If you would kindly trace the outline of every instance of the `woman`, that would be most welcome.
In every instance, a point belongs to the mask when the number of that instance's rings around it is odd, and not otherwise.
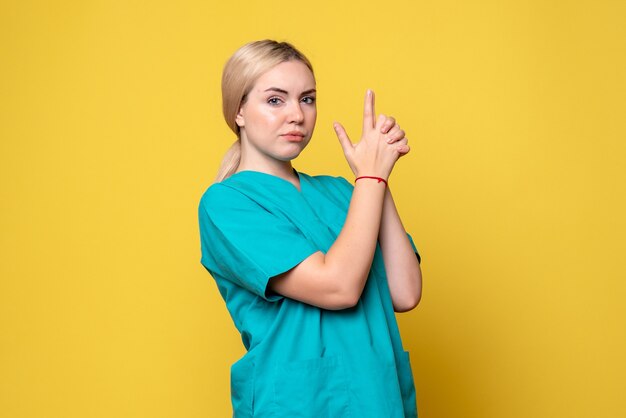
[[[239,138],[226,155],[216,181],[201,197],[199,212],[203,264],[213,276],[248,352],[231,367],[231,389],[234,417],[416,417],[415,393],[408,353],[403,350],[394,313],[415,308],[421,297],[421,276],[418,253],[402,225],[386,183],[397,159],[409,151],[406,137],[393,118],[382,115],[375,117],[373,92],[366,93],[361,141],[353,145],[343,127],[335,122],[335,130],[345,156],[357,179],[354,186],[342,177],[310,176],[295,170],[291,163],[309,143],[316,122],[315,80],[310,62],[293,45],[266,40],[243,45],[226,63],[222,81],[223,109],[226,122]]]

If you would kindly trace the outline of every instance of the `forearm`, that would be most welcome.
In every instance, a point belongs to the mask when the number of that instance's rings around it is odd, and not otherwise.
[[[380,227],[385,193],[386,188],[384,184],[370,179],[364,179],[355,184],[346,220],[342,229],[336,240],[327,253],[324,262],[325,272],[331,277],[342,287],[340,291],[359,298],[365,285],[373,259]]]
[[[336,240],[325,255],[320,251],[313,254],[292,269],[273,278],[269,283],[269,287],[275,292],[300,301],[326,309],[345,309],[357,304],[367,280],[375,251],[380,225],[385,189],[385,185],[374,181],[359,181],[355,186],[344,225]]]
[[[395,311],[399,312],[411,310],[419,303],[422,288],[421,271],[419,263],[405,231],[389,189],[386,190],[382,213],[379,240],[383,256],[388,283]]]

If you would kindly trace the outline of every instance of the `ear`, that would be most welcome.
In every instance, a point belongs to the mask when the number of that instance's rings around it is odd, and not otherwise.
[[[244,119],[242,112],[242,109],[240,108],[236,116],[235,122],[240,128],[245,126]]]

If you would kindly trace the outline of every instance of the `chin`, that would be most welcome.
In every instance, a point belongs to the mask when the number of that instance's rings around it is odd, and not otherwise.
[[[279,160],[285,162],[290,161],[298,157],[304,149],[304,147],[300,148],[299,146],[297,150],[291,150],[291,152],[287,151],[275,155],[274,157]]]
[[[299,152],[294,154],[284,155],[275,156],[276,159],[280,161],[286,162],[291,161],[298,157],[300,155],[301,151]]]

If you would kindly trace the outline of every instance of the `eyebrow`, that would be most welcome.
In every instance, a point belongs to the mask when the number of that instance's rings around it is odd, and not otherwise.
[[[289,94],[286,90],[278,88],[279,87],[271,87],[267,89],[266,88],[265,92],[272,91],[288,95]],[[301,93],[301,95],[304,95],[314,93],[316,92],[316,89],[310,89]]]

